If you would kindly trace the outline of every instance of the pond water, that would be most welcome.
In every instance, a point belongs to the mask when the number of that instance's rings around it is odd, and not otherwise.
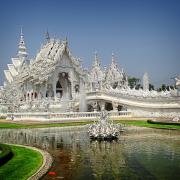
[[[1,129],[0,132],[0,142],[30,145],[44,149],[51,153],[54,158],[54,162],[50,171],[55,172],[55,175],[49,174],[42,178],[46,180],[51,179],[71,179],[69,180],[78,179],[106,179],[104,180],[113,179],[126,179],[134,179],[132,180],[141,179],[174,179],[172,180],[180,179],[180,131],[164,130],[160,130],[147,128],[129,127],[119,137],[118,141],[106,142],[91,141],[88,136],[87,131],[87,126],[83,126],[79,127],[74,127],[34,129],[5,130]]]

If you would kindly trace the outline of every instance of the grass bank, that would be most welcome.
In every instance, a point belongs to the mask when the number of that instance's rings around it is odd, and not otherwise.
[[[42,155],[38,152],[28,148],[11,145],[9,145],[14,155],[12,159],[7,162],[7,163],[0,167],[0,179],[5,180],[14,180],[12,179],[24,180],[26,179],[36,172],[40,167],[42,165],[43,159]]]
[[[13,128],[17,129],[20,128],[41,128],[56,127],[61,127],[70,126],[74,126],[85,125],[90,123],[92,122],[71,122],[65,123],[66,122],[61,123],[63,122],[57,123],[52,123],[48,122],[50,123],[38,124],[24,124],[14,123],[10,123],[0,122],[0,128]]]
[[[151,124],[146,121],[134,120],[116,120],[116,123],[122,123],[122,124],[130,126],[130,125],[132,126],[147,127],[151,128],[166,129],[175,129],[180,130],[180,125],[173,125],[157,124]]]

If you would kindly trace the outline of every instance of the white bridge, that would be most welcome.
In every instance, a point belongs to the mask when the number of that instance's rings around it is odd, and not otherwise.
[[[116,104],[135,107],[146,108],[152,108],[157,109],[155,108],[164,109],[180,109],[180,96],[170,97],[162,97],[164,98],[158,97],[144,97],[140,96],[124,95],[119,93],[111,92],[107,92],[100,91],[96,92],[89,92],[86,97],[87,101],[94,100],[104,101],[111,102]]]
[[[90,103],[91,102],[96,101],[102,107],[103,104],[108,102],[112,104],[113,110],[115,111],[119,110],[119,105],[121,108],[121,110],[126,110],[130,112],[131,112],[131,116],[140,117],[167,117],[169,118],[177,116],[180,117],[180,96],[174,95],[176,96],[170,95],[172,96],[155,96],[155,97],[139,95],[125,94],[119,92],[111,91],[98,91],[96,92],[91,92],[87,93],[87,97],[86,98],[89,105]]]
[[[161,117],[173,117],[177,116],[180,117],[180,96],[170,97],[162,97],[164,98],[158,97],[138,97],[129,95],[125,95],[117,93],[111,92],[95,91],[97,92],[90,92],[86,94],[86,100],[88,105],[95,103],[99,105],[101,111],[106,103],[111,103],[113,107],[113,110],[109,111],[109,116],[110,114],[111,119],[114,118],[118,119],[118,117]],[[45,112],[44,113],[44,109],[36,111],[36,106],[29,112],[26,111],[22,112],[7,113],[7,119],[20,120],[53,121],[66,121],[70,120],[72,121],[93,120],[97,119],[100,115],[96,106],[92,112],[74,112],[69,109],[69,112],[59,113],[61,112],[54,112],[50,109]],[[65,103],[61,102],[49,101],[51,105],[50,106],[53,110],[55,106],[57,109],[62,108],[63,103],[65,107]],[[119,112],[117,106],[126,107],[124,111],[122,108]],[[79,106],[79,102],[75,102],[73,106],[77,107]]]

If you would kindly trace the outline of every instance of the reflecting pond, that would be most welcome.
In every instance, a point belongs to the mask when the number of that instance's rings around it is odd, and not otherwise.
[[[0,142],[20,144],[35,146],[46,150],[50,152],[54,158],[54,162],[51,170],[57,174],[53,175],[48,174],[42,179],[106,179],[104,180],[113,179],[144,179],[180,179],[180,131],[164,130],[160,130],[147,128],[129,127],[119,137],[118,141],[106,142],[91,141],[88,136],[87,131],[87,126],[83,126],[79,127],[66,127],[34,129],[20,129],[16,130],[0,129]]]

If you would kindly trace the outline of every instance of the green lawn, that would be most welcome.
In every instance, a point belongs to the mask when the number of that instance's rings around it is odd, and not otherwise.
[[[0,128],[39,128],[54,127],[59,127],[70,126],[74,126],[85,125],[91,123],[93,122],[75,122],[61,123],[57,123],[41,124],[25,124],[9,123],[3,123],[5,122],[1,123],[0,121]]]
[[[24,124],[10,123],[0,122],[0,128],[33,128],[40,128],[57,127],[74,126],[84,125],[94,122],[92,121],[85,121],[83,122],[76,122],[56,123],[37,124]],[[170,125],[152,124],[146,122],[148,121],[136,120],[115,120],[116,123],[121,123],[126,125],[130,125],[144,127],[156,128],[165,129],[176,129],[180,130],[180,125]]]
[[[151,124],[146,122],[148,121],[133,120],[117,120],[114,122],[119,123],[121,123],[125,125],[129,125],[143,127],[155,128],[164,129],[175,129],[180,130],[180,125],[169,125],[155,124]]]
[[[12,145],[10,146],[14,155],[12,159],[7,162],[7,163],[0,167],[0,179],[3,180],[24,180],[26,179],[36,172],[40,167],[42,165],[43,159],[42,155],[38,152],[27,148],[15,146],[13,145],[12,147]]]

